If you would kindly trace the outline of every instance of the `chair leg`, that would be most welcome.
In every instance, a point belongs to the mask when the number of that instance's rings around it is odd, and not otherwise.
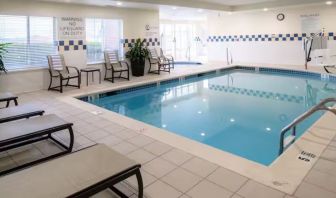
[[[7,100],[6,103],[6,108],[8,108],[10,104],[10,100]]]
[[[51,75],[50,77],[50,81],[49,85],[48,90],[50,90],[52,85],[52,81],[53,77]]]
[[[81,76],[78,76],[78,87],[80,90],[81,80]]]
[[[112,83],[114,83],[114,71],[112,71]]]
[[[63,78],[61,76],[60,78],[60,93],[63,93],[63,84],[62,81],[63,83]]]
[[[17,99],[14,99],[14,102],[15,106],[18,106],[18,102]]]
[[[139,168],[136,173],[137,180],[138,184],[138,192],[139,190],[138,194],[138,198],[143,198],[143,182],[140,170]]]
[[[127,73],[127,79],[130,80],[130,73],[128,68]]]

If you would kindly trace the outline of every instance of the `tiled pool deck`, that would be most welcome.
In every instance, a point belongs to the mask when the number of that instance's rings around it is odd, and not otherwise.
[[[100,116],[63,102],[57,98],[61,96],[76,94],[84,94],[111,88],[118,85],[128,85],[128,81],[118,81],[114,85],[109,82],[91,85],[78,90],[70,88],[66,90],[64,94],[53,92],[42,91],[20,94],[19,104],[31,103],[37,105],[46,110],[47,114],[53,113],[74,124],[75,140],[75,151],[97,143],[104,143],[113,149],[133,159],[142,164],[142,172],[145,188],[145,197],[160,198],[186,198],[190,197],[199,198],[224,198],[228,197],[263,198],[283,197],[312,198],[320,197],[327,198],[336,198],[336,136],[329,144],[292,196],[266,186],[215,164],[146,136],[118,124],[118,119],[113,122]],[[3,169],[35,159],[58,151],[58,147],[49,142],[42,142],[20,149],[14,150],[0,156],[0,168]],[[133,78],[130,82],[141,82],[151,79],[158,79],[170,77],[197,71],[203,71],[216,68],[215,66],[194,66],[193,68],[183,67],[175,69],[171,74],[151,75],[139,78]],[[119,185],[122,190],[133,198],[136,198],[136,186],[135,177]],[[94,197],[115,197],[112,192],[107,190]],[[57,136],[65,142],[68,138],[60,132]]]

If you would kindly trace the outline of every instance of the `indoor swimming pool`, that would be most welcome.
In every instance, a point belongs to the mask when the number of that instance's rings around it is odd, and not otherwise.
[[[271,164],[278,157],[280,132],[287,125],[300,115],[316,104],[322,99],[336,96],[336,81],[332,78],[321,78],[321,74],[285,70],[239,67],[200,75],[196,75],[126,89],[82,97],[79,99],[117,113],[157,127],[193,140],[267,166]],[[298,126],[298,133],[300,137],[323,113],[317,113]]]

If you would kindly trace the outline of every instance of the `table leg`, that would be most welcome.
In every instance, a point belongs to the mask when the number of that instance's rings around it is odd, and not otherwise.
[[[86,72],[87,76],[87,87],[88,85],[88,72]]]

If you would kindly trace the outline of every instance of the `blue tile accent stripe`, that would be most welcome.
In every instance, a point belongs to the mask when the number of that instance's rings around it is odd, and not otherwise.
[[[313,35],[312,34],[302,33],[289,33],[285,34],[279,33],[281,34],[262,34],[242,35],[217,35],[209,36],[207,40],[209,42],[265,42],[284,41],[301,41],[309,35]],[[336,33],[332,32],[330,32],[326,34],[328,38],[328,40],[336,40]]]
[[[159,38],[147,38],[143,39],[145,40],[145,46],[149,47],[152,46],[160,46],[160,42]],[[128,47],[132,47],[136,41],[136,39],[132,39],[126,38],[121,40],[122,43],[124,48]]]
[[[302,103],[304,102],[304,98],[303,96],[299,96],[284,94],[272,92],[263,91],[259,90],[247,89],[243,88],[231,87],[220,85],[218,85],[210,84],[209,87],[210,90],[218,91],[236,94],[244,95],[269,99],[282,101],[298,103]]]
[[[272,92],[268,92],[259,90],[246,89],[242,88],[230,87],[219,85],[215,85],[213,84],[208,86],[212,90],[245,95],[259,97],[269,99],[291,102],[300,103],[304,102],[304,97],[300,96],[290,95]],[[309,77],[321,80],[323,76],[319,73],[310,72],[306,71],[298,71],[286,69],[270,68],[261,67],[239,66],[233,66],[227,68],[219,69],[220,73],[228,73],[237,70],[243,70],[254,71],[262,73],[272,73],[281,74],[289,76],[301,76]],[[132,87],[100,94],[98,94],[98,97],[102,97],[115,95],[123,93],[126,93],[138,90],[149,88],[157,87],[159,84],[155,82],[156,83],[152,83],[135,87]],[[186,76],[184,81],[191,80],[195,80],[204,77],[214,75],[218,72],[215,71],[208,72]],[[172,83],[176,83],[181,82],[179,78],[172,79],[160,82],[160,86],[161,85],[166,85]],[[325,80],[336,83],[336,75],[328,75],[328,79],[323,79]],[[89,101],[89,97],[97,97],[97,95],[90,95],[88,96],[78,98],[84,101]]]
[[[180,79],[178,78],[174,78],[176,79],[172,79],[163,81],[160,82],[160,85],[165,85],[173,83],[179,83],[180,81]]]
[[[301,76],[317,78],[321,78],[321,74],[317,73],[310,72],[306,71],[299,71],[283,69],[271,68],[259,68],[259,72],[262,73],[278,73],[285,74],[291,76]]]
[[[74,51],[81,50],[86,50],[87,48],[87,47],[84,41],[82,40],[69,40],[65,41],[61,40],[56,42],[55,43],[58,48],[58,51],[65,51],[76,50]]]

